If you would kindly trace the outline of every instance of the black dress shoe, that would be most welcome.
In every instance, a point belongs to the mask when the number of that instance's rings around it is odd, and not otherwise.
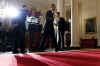
[[[43,50],[39,50],[39,52],[46,52]]]
[[[55,49],[56,52],[61,51],[65,51],[62,49]]]
[[[60,49],[59,51],[64,51],[64,49]]]
[[[16,51],[13,51],[13,54],[18,54],[20,52]]]
[[[55,52],[58,52],[59,50],[60,49],[55,49]]]
[[[27,52],[25,51],[21,51],[22,54],[25,54]]]

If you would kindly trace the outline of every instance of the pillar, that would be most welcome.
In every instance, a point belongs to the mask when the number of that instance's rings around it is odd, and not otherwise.
[[[72,0],[71,3],[71,46],[74,47],[80,47],[80,42],[79,44],[80,40],[80,24],[79,19],[80,21],[79,16],[79,4],[78,6],[79,2],[78,0]]]
[[[98,46],[100,46],[100,0],[96,0],[97,5],[97,9],[96,12],[97,10],[96,14],[97,12],[96,16],[97,15],[96,19],[97,25],[97,36],[98,42]]]

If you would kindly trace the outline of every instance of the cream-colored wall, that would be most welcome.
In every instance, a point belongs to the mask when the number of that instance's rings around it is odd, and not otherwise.
[[[81,24],[81,28],[82,26],[81,31],[82,31],[81,34],[81,38],[89,38],[96,37],[96,33],[94,34],[86,34],[85,31],[85,22],[86,24],[85,19],[96,17],[96,0],[84,0],[84,2],[82,2],[81,7],[81,22],[80,20]]]

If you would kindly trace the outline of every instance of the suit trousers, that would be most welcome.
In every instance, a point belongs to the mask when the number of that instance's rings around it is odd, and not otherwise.
[[[64,49],[64,31],[60,31],[58,30],[59,37],[58,42],[59,49],[60,48]]]
[[[55,50],[58,50],[59,49],[57,43],[55,36],[55,34],[54,29],[50,29],[52,30],[45,30],[41,38],[40,49],[41,50],[45,50],[45,43],[47,38],[50,38],[54,47],[55,47]]]
[[[18,52],[18,48],[19,48],[21,53],[23,53],[25,50],[25,30],[17,28],[16,27],[13,31],[13,39],[14,37],[13,46],[13,52],[16,52],[14,53]]]

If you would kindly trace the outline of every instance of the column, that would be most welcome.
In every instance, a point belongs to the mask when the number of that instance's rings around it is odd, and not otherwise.
[[[65,4],[65,0],[57,0],[57,11],[61,13],[61,17],[65,17],[65,10],[64,6]]]
[[[97,36],[98,42],[98,46],[100,46],[100,0],[96,0],[97,4],[97,10],[96,11],[97,15],[96,20],[97,18]]]
[[[71,21],[72,19],[71,24],[71,46],[74,47],[80,47],[80,42],[79,44],[80,40],[80,26],[79,28],[80,24],[79,19],[80,21],[79,16],[79,4],[78,6],[79,2],[78,0],[72,0],[71,3]]]

